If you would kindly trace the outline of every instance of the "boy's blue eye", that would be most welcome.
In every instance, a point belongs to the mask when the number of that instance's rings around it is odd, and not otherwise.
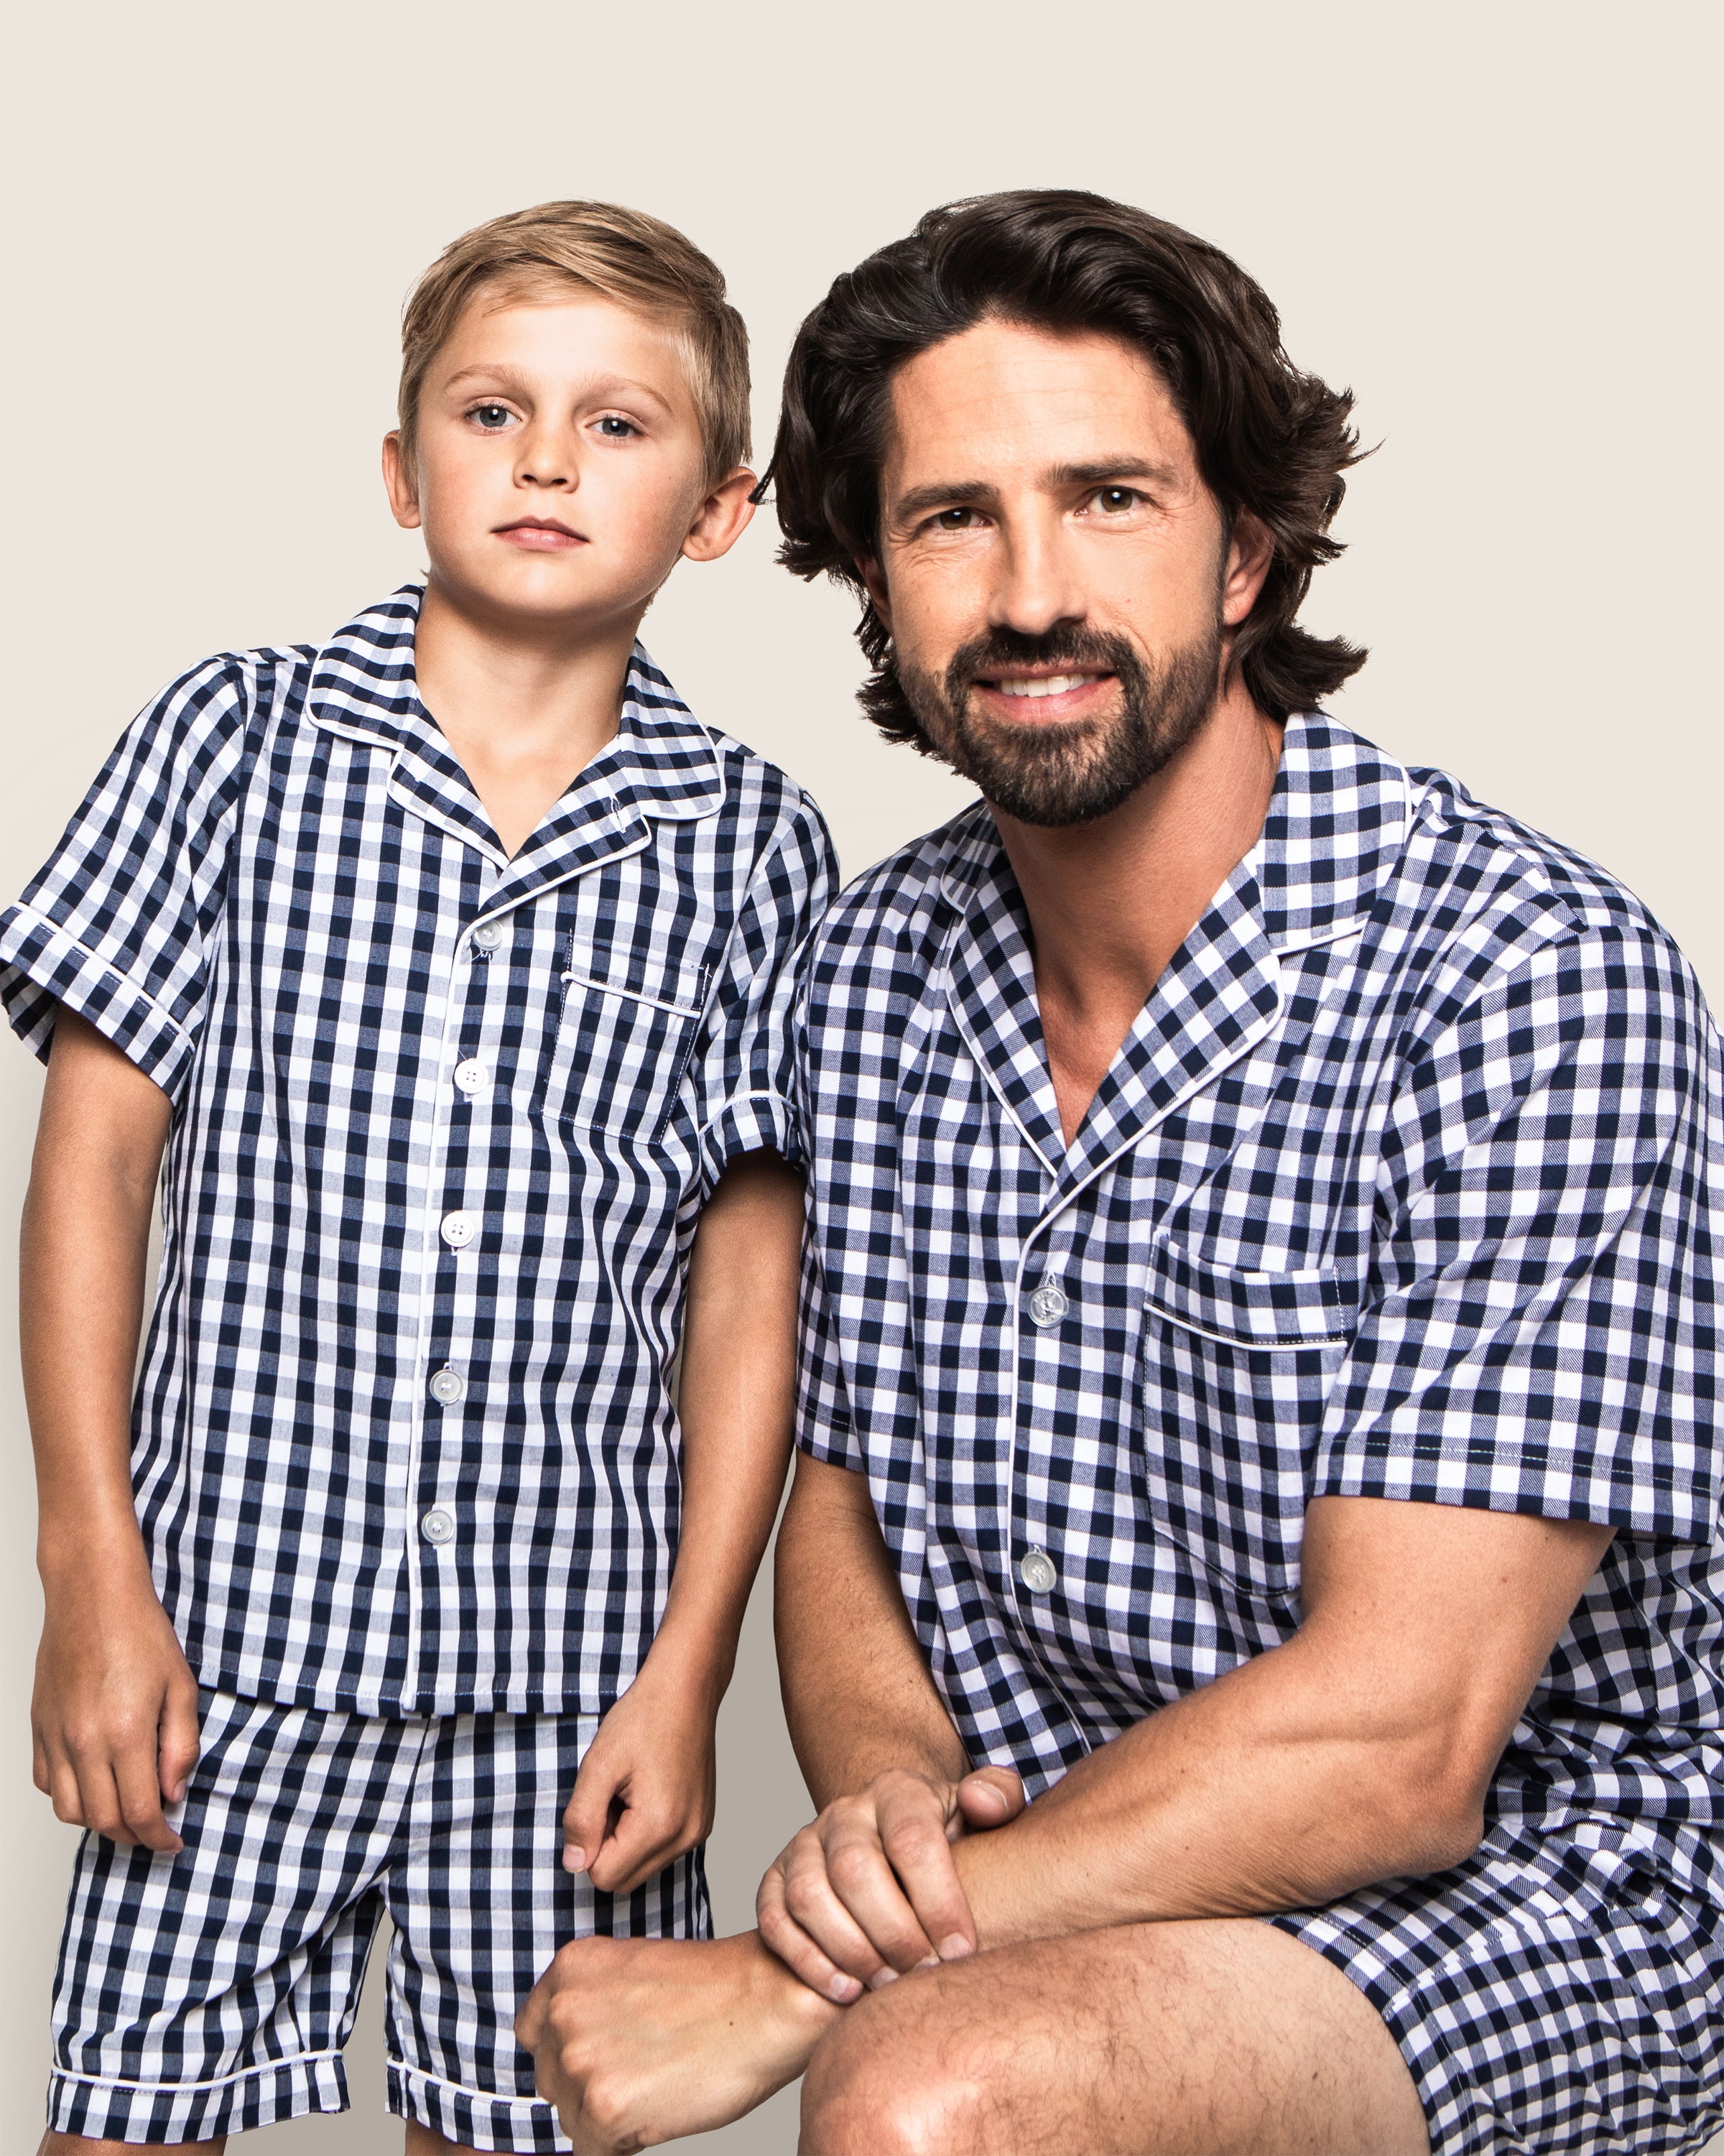
[[[600,431],[608,438],[623,439],[633,434],[637,431],[633,424],[618,415],[603,415],[598,423]]]
[[[485,403],[475,408],[473,415],[484,429],[495,430],[506,424],[511,416],[507,408],[497,403]]]

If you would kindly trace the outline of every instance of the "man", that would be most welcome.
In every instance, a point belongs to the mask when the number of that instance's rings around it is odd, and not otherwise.
[[[1721,1137],[1719,1045],[1691,974],[1655,922],[1604,875],[1429,772],[1407,772],[1318,710],[1363,657],[1294,623],[1355,453],[1346,400],[1290,366],[1265,295],[1219,253],[1140,213],[1078,194],[1017,193],[944,210],[835,285],[797,341],[775,465],[788,566],[859,583],[875,720],[976,779],[983,802],[853,886],[806,956],[803,1088],[812,1183],[800,1464],[779,1549],[779,1641],[789,1719],[819,1815],[767,1876],[758,1935],[711,1944],[591,1941],[565,1949],[528,2005],[523,2030],[577,2149],[618,2149],[729,2118],[805,2066],[803,2150],[1367,2156],[1696,2148],[1718,2127],[1724,2077],[1715,1796],[1723,1768],[1711,1221]]]

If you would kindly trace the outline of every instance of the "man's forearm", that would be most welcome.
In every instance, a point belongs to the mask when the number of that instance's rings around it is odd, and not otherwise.
[[[778,1661],[787,1718],[799,1764],[817,1807],[863,1789],[878,1775],[897,1767],[956,1780],[969,1768],[964,1748],[930,1676],[906,1614],[898,1582],[877,1525],[864,1477],[804,1457],[801,1458],[777,1543],[775,1609]]]

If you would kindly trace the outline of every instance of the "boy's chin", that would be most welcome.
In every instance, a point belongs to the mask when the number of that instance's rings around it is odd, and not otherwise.
[[[525,629],[559,623],[572,628],[588,621],[596,629],[643,613],[669,567],[631,576],[598,572],[600,565],[578,553],[546,556],[525,555],[512,562],[449,560],[433,552],[429,561],[428,588],[461,613],[497,620],[516,620]]]

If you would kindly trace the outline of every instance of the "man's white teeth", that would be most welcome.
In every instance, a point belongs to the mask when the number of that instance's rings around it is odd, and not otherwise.
[[[1000,694],[1015,697],[1040,698],[1059,695],[1087,684],[1099,677],[1087,673],[1042,678],[999,680],[993,685]]]

